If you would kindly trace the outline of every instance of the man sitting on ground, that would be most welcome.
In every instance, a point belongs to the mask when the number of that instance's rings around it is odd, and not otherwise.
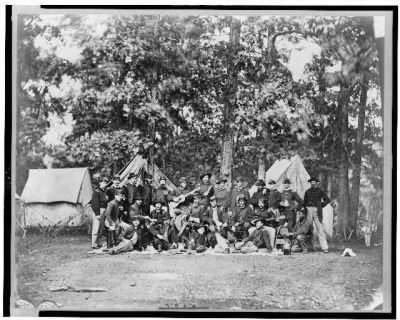
[[[116,254],[124,252],[129,252],[134,250],[143,251],[142,242],[142,228],[140,223],[143,217],[139,216],[132,216],[131,218],[132,224],[128,227],[123,229],[118,238],[119,244],[110,250],[110,254]]]
[[[307,219],[307,215],[304,209],[298,212],[299,216],[299,220],[296,225],[294,233],[289,233],[293,238],[291,250],[293,252],[301,252],[306,254],[309,250],[313,251],[313,245],[312,241],[313,237],[313,223],[311,219]]]
[[[246,238],[242,242],[235,244],[235,248],[240,250],[243,253],[248,253],[257,252],[261,248],[266,248],[268,253],[272,252],[272,248],[270,239],[268,233],[264,228],[264,224],[262,219],[257,219],[252,222],[255,224],[255,230]]]

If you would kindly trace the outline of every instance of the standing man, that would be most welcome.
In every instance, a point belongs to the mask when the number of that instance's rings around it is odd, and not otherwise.
[[[257,187],[257,191],[252,195],[249,202],[253,207],[255,209],[257,208],[258,204],[260,198],[263,198],[267,196],[267,190],[265,187],[266,185],[263,179],[260,179],[256,181],[255,186]]]
[[[152,180],[153,178],[151,174],[146,174],[145,182],[142,188],[143,206],[142,204],[143,214],[145,215],[149,215],[150,213],[150,207],[152,203],[153,199],[153,195],[154,189],[152,184]]]
[[[292,232],[296,223],[296,213],[297,209],[303,207],[303,201],[298,194],[290,189],[290,183],[291,185],[290,179],[286,178],[283,183],[283,191],[281,192],[282,196],[282,199],[280,203],[283,208],[283,212],[288,222],[288,228],[289,232]]]
[[[243,178],[239,176],[239,177],[236,178],[235,182],[235,186],[232,188],[228,198],[229,207],[232,212],[235,212],[236,208],[238,205],[238,198],[239,194],[244,195],[247,203],[249,201],[250,197],[248,190],[244,188],[243,183]]]
[[[92,197],[91,204],[94,214],[92,221],[92,249],[100,248],[97,242],[97,238],[101,236],[104,229],[104,221],[105,217],[104,215],[107,205],[108,201],[108,197],[106,194],[105,189],[109,181],[105,176],[100,180],[99,187],[93,192]],[[100,225],[103,225],[100,233]]]
[[[210,202],[209,200],[212,195],[214,195],[214,189],[211,183],[210,184],[211,173],[205,173],[200,176],[200,180],[201,180],[199,192],[201,197],[201,204],[205,206],[206,207],[208,206]]]
[[[225,177],[220,177],[216,179],[216,189],[215,191],[216,205],[220,208],[226,209],[230,206],[227,202],[228,197],[230,192],[228,188],[227,187],[227,178]]]
[[[132,172],[130,173],[129,173],[127,182],[123,188],[124,193],[125,197],[126,206],[127,210],[134,202],[134,198],[136,195],[136,174]]]
[[[123,199],[123,195],[122,190],[116,188],[114,195],[114,199],[108,203],[107,207],[105,211],[105,226],[107,230],[107,248],[111,248],[116,245],[117,239],[117,233],[119,224],[120,208]]]
[[[275,217],[279,219],[280,213],[279,208],[282,197],[280,192],[276,189],[277,183],[273,180],[269,180],[268,185],[269,183],[269,187],[268,206],[268,210],[274,213]]]
[[[178,209],[182,209],[185,211],[189,210],[189,207],[193,197],[192,195],[186,195],[191,192],[190,191],[187,187],[187,182],[186,177],[181,177],[179,180],[179,187],[175,190],[172,193],[173,199],[171,199],[175,202],[180,202],[175,209],[180,208]]]
[[[106,193],[110,202],[111,201],[114,199],[115,192],[120,189],[120,176],[118,175],[114,175],[112,182],[112,184],[107,190],[106,188]]]
[[[321,248],[324,253],[328,253],[328,246],[325,234],[322,223],[322,208],[329,204],[330,200],[324,191],[317,186],[319,180],[313,176],[309,181],[312,187],[305,192],[304,201],[304,205],[307,211],[307,219],[315,221],[314,222],[317,230],[319,241]]]
[[[163,176],[161,176],[159,182],[160,184],[159,188],[156,189],[154,197],[154,201],[161,201],[162,205],[166,207],[168,211],[168,203],[171,198],[172,198],[171,193],[171,191],[167,188],[166,183],[166,178]]]

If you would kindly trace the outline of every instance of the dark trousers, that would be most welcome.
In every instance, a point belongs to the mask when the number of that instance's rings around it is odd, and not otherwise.
[[[291,208],[286,208],[282,213],[284,216],[285,214],[286,219],[288,222],[288,231],[293,233],[296,222],[296,214],[295,210],[289,209]]]
[[[170,242],[174,243],[178,243],[179,241],[179,237],[178,235],[179,233],[176,227],[173,225],[172,227],[171,225],[168,231],[168,237],[170,241]]]
[[[267,248],[268,250],[272,250],[271,243],[268,232],[265,230],[264,230],[260,232],[260,234],[253,241],[257,248]]]
[[[297,235],[294,240],[292,246],[292,251],[295,252],[304,251],[313,250],[312,236],[307,236],[303,234],[299,234],[301,235]]]
[[[154,248],[158,250],[160,247],[163,250],[168,250],[170,246],[170,244],[165,240],[160,239],[156,238],[155,239],[153,243]]]
[[[245,222],[236,227],[235,233],[234,233],[236,238],[239,240],[241,240],[249,236],[249,234],[248,230],[250,229],[251,225],[249,222]]]

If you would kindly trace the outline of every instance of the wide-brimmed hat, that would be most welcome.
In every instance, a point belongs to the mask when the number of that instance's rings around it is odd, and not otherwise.
[[[143,221],[144,219],[144,217],[140,215],[134,215],[130,217],[130,220],[133,220],[131,221],[136,220]]]
[[[158,198],[159,199],[155,199],[153,202],[154,207],[157,203],[163,204],[163,200]]]
[[[257,186],[265,186],[266,185],[264,180],[262,179],[258,179],[255,184]]]
[[[209,173],[204,173],[200,175],[200,180],[201,180],[206,176],[208,176],[209,180],[210,179],[212,174],[208,172]]]
[[[316,182],[321,182],[315,177],[312,177],[307,181],[311,183],[311,182],[315,181]]]
[[[259,221],[262,221],[264,224],[264,219],[262,218],[257,218],[251,221],[252,226],[253,225],[257,225],[255,224]]]
[[[131,179],[133,177],[137,177],[137,174],[133,172],[131,172],[130,174],[129,172],[128,179]]]
[[[218,177],[216,180],[216,184],[219,184],[223,182],[227,182],[229,180],[225,177]]]
[[[268,181],[268,183],[269,185],[274,184],[276,184],[276,181],[271,179]]]
[[[287,178],[285,178],[283,182],[283,184],[291,184],[291,181]]]
[[[133,198],[136,200],[143,200],[143,196],[139,194],[140,195],[137,195]]]
[[[145,177],[147,179],[153,179],[153,176],[150,174],[146,174]]]

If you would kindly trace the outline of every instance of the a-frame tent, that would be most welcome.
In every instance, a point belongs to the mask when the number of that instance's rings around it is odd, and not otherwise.
[[[121,186],[125,185],[128,179],[128,175],[132,172],[136,174],[140,175],[145,172],[153,175],[154,186],[158,188],[160,178],[163,177],[166,179],[166,187],[172,190],[176,190],[177,186],[170,180],[168,176],[164,174],[160,168],[155,164],[153,164],[153,168],[150,164],[149,166],[148,160],[144,158],[140,155],[136,155],[118,174],[121,178]]]
[[[291,189],[297,192],[301,198],[304,198],[305,191],[310,188],[310,184],[308,182],[310,176],[304,166],[300,156],[296,155],[289,160],[288,159],[276,160],[272,166],[267,171],[265,175],[265,181],[267,184],[269,180],[273,180],[277,182],[277,188],[281,191],[283,187],[283,182],[287,177],[291,182]],[[331,237],[333,232],[333,209],[331,205],[327,205],[323,210],[323,222],[324,228],[328,237]],[[249,191],[251,196],[257,189],[257,188],[254,184]]]

